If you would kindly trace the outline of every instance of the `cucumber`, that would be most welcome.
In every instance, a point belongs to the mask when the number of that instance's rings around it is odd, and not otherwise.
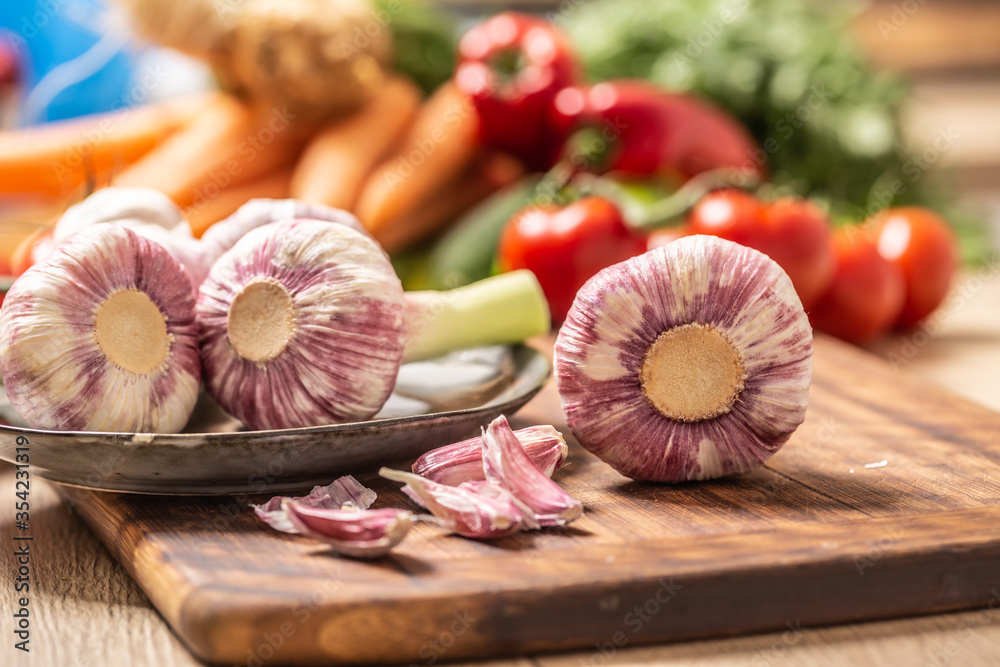
[[[434,289],[450,289],[480,280],[493,274],[493,265],[497,247],[503,228],[512,215],[532,202],[541,175],[533,174],[521,179],[494,194],[463,215],[451,229],[435,244],[430,253],[430,282]]]

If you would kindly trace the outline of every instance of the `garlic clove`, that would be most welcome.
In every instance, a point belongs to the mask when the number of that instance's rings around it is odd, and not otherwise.
[[[451,531],[465,537],[481,539],[493,539],[503,537],[523,529],[538,527],[531,512],[503,487],[487,482],[468,482],[456,487],[440,484],[411,473],[383,468],[378,472],[382,477],[404,483],[403,491],[416,502],[425,507]]]
[[[317,509],[351,509],[368,510],[376,498],[375,492],[359,483],[353,476],[344,476],[325,486],[315,486],[308,495],[300,497],[275,496],[262,505],[252,505],[257,516],[271,527],[282,532],[294,533],[298,531],[287,515],[282,505],[283,501],[292,501],[299,506]]]
[[[804,419],[812,370],[812,330],[789,278],[778,265],[762,253],[712,236],[688,236],[597,273],[580,291],[557,338],[554,357],[556,379],[568,425],[581,444],[623,474],[635,479],[674,482],[742,473],[762,464],[781,447]]]
[[[201,372],[194,307],[194,294],[182,266],[162,247],[121,226],[97,223],[72,236],[44,261],[32,267],[13,284],[0,311],[0,365],[8,397],[15,410],[33,427],[43,429],[130,432],[177,432],[185,425],[197,400]]]
[[[483,464],[482,437],[476,437],[432,450],[419,457],[412,466],[413,473],[442,484],[456,486],[464,482],[486,480]],[[549,478],[565,461],[568,454],[568,446],[560,433],[552,425],[537,425],[514,431],[514,435],[534,465]]]
[[[386,256],[373,239],[344,225],[309,220],[275,222],[249,232],[215,263],[209,276],[201,286],[197,304],[206,387],[221,407],[253,429],[280,429],[364,420],[376,414],[391,392],[403,351],[406,309],[401,284]]]
[[[519,442],[504,416],[502,415],[491,422],[482,434],[482,455],[486,480],[506,489],[533,512],[539,525],[543,527],[565,525],[583,515],[583,507],[580,502],[568,494],[537,467]]]
[[[386,554],[403,540],[412,524],[410,511],[398,509],[328,509],[311,507],[287,499],[282,501],[282,509],[300,534],[326,543],[340,554],[356,558],[377,558]]]

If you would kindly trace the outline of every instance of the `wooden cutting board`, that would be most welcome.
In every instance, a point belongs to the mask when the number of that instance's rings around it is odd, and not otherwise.
[[[365,663],[380,662],[432,665],[440,660],[593,647],[595,664],[625,645],[774,630],[1000,605],[1000,415],[907,378],[871,355],[826,338],[818,338],[808,420],[766,467],[739,478],[672,486],[631,482],[573,444],[569,464],[555,478],[585,504],[586,515],[566,529],[522,534],[494,542],[468,541],[421,523],[392,555],[371,563],[337,558],[318,543],[274,532],[257,522],[245,498],[184,499],[145,497],[67,489],[63,491],[194,653],[209,661],[236,665]],[[552,383],[513,420],[515,427],[542,421],[564,428]],[[376,506],[406,506],[395,486],[371,476],[358,476],[380,493]]]

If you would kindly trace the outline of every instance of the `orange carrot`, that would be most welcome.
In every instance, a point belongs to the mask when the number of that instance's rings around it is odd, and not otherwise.
[[[192,204],[184,212],[194,235],[199,238],[209,227],[232,214],[241,206],[251,199],[258,198],[284,199],[290,197],[290,185],[292,170],[286,169],[269,174],[249,182],[224,189],[214,198],[205,198]]]
[[[305,140],[305,128],[294,121],[294,116],[283,109],[256,110],[232,96],[224,95],[172,135],[169,139],[113,179],[112,185],[131,187],[149,187],[167,194],[180,206],[188,206],[202,199],[215,197],[225,188],[247,183],[291,164],[297,157]]]
[[[407,80],[393,76],[385,82],[376,96],[360,110],[346,118],[334,121],[313,138],[302,153],[292,177],[291,194],[294,198],[314,203],[350,210],[354,208],[365,179],[374,168],[400,140],[416,114],[420,101],[419,91]]]
[[[214,95],[198,95],[23,129],[0,132],[0,194],[15,194],[32,193],[61,198],[68,195],[87,181],[128,165],[146,154],[206,105]]]
[[[409,218],[438,188],[456,178],[473,160],[478,150],[478,118],[471,101],[448,82],[436,90],[419,112],[415,121],[396,154],[383,163],[368,177],[358,201],[357,215],[378,240],[407,236],[393,227],[406,224]]]
[[[450,182],[444,183],[411,214],[399,223],[385,226],[379,240],[388,253],[396,253],[441,230],[474,205],[515,180],[524,173],[520,162],[503,153],[493,153],[481,156]]]

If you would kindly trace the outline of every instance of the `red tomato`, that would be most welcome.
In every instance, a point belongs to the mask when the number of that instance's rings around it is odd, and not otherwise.
[[[831,285],[809,313],[810,320],[815,328],[856,344],[863,344],[888,330],[896,320],[903,306],[905,295],[904,278],[898,267],[885,260],[879,253],[874,239],[858,227],[845,227],[835,231],[832,238],[835,257],[835,272]]]
[[[646,239],[630,233],[625,225],[621,212],[613,202],[599,197],[584,197],[564,207],[545,205],[529,207],[515,214],[507,223],[500,238],[498,253],[500,267],[504,270],[529,269],[536,275],[548,301],[554,323],[564,319],[580,287],[601,269],[646,251]]]
[[[759,243],[761,236],[764,204],[755,197],[740,190],[719,190],[711,192],[700,199],[689,215],[689,226],[691,234],[705,234],[717,236],[750,247],[755,247],[753,243]]]
[[[911,327],[935,310],[946,297],[958,264],[957,242],[954,234],[946,222],[931,210],[918,207],[904,207],[887,210],[872,220],[877,231],[877,246],[880,255],[900,269],[905,282],[906,292],[904,305],[895,325],[902,328]]]
[[[807,200],[785,197],[766,204],[743,191],[721,190],[710,193],[700,200],[692,210],[689,219],[691,233],[714,235],[758,250],[766,254],[784,269],[792,281],[805,309],[809,310],[826,289],[832,279],[834,270],[834,258],[829,239],[829,222],[823,211]]]

